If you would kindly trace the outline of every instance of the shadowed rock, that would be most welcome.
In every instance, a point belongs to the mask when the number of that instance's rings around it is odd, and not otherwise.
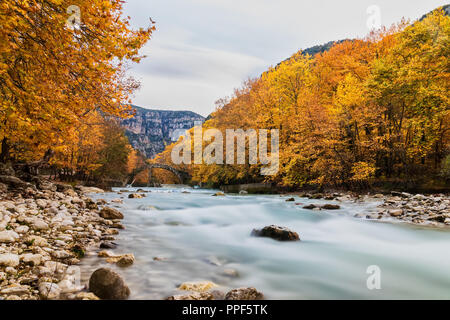
[[[123,300],[128,298],[130,294],[130,290],[123,280],[121,276],[112,270],[107,268],[100,268],[95,271],[91,276],[89,280],[89,290],[93,293],[98,297],[102,299],[113,300]]]
[[[296,241],[300,240],[298,233],[292,231],[287,228],[273,225],[269,225],[271,226],[267,226],[260,230],[254,229],[251,234],[252,236],[263,237],[267,237],[280,241]]]
[[[225,296],[225,300],[261,300],[265,299],[263,294],[252,287],[249,288],[242,288],[234,289],[228,292]]]
[[[99,213],[102,218],[107,219],[122,219],[124,218],[123,214],[119,211],[113,208],[108,207],[104,207]]]

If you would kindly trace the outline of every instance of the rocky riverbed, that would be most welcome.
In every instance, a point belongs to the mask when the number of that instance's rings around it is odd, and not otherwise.
[[[0,203],[0,299],[14,300],[31,299],[98,299],[97,295],[87,291],[87,286],[80,283],[80,269],[77,265],[85,255],[92,254],[102,245],[107,245],[108,241],[114,240],[114,236],[122,226],[119,220],[124,217],[116,210],[105,206],[106,202],[99,200],[95,202],[85,194],[104,191],[96,188],[80,187],[73,188],[68,185],[55,183],[36,177],[32,183],[25,182],[13,176],[0,176]]]
[[[121,222],[124,217],[122,213],[113,207],[122,203],[124,199],[113,199],[108,202],[96,196],[94,201],[88,194],[105,192],[97,188],[79,186],[75,187],[35,177],[29,182],[25,182],[13,176],[0,175],[0,299],[15,300],[42,299],[76,299],[85,300],[110,299],[126,299],[130,294],[130,290],[119,273],[107,268],[100,268],[94,272],[87,283],[80,282],[80,261],[84,256],[95,255],[104,259],[109,264],[117,266],[120,271],[133,266],[135,259],[133,253],[114,254],[110,251],[116,248],[115,238],[124,227]],[[284,200],[307,210],[341,211],[339,206],[351,203],[380,202],[375,208],[355,215],[356,218],[373,219],[384,221],[400,221],[423,226],[446,227],[450,226],[450,199],[448,195],[440,194],[432,195],[410,194],[402,192],[393,192],[389,194],[372,194],[362,195],[346,193],[312,194],[290,194]],[[225,292],[218,291],[214,282],[186,282],[179,286],[177,294],[168,297],[169,300],[254,299],[263,299],[263,294],[254,288],[240,288]],[[281,226],[268,226],[262,229],[253,231],[253,236],[268,237],[283,241],[299,240],[299,236],[295,231],[302,232],[302,230],[290,230]],[[137,191],[126,196],[134,201],[145,198],[145,192]],[[219,192],[212,195],[226,197],[224,193]],[[304,198],[309,198],[307,205],[302,204]],[[320,203],[316,204],[309,201],[317,199]]]
[[[104,199],[92,200],[87,194],[105,192],[99,188],[78,186],[74,188],[69,185],[52,182],[35,176],[32,184],[13,176],[0,175],[0,300],[35,300],[42,299],[51,300],[64,299],[71,300],[128,299],[130,290],[120,274],[109,268],[99,268],[90,276],[89,283],[81,283],[80,259],[88,255],[96,255],[121,268],[130,267],[136,259],[132,253],[116,255],[107,250],[116,248],[115,237],[124,226],[120,222],[124,217],[120,210],[110,207]],[[264,296],[254,288],[241,288],[225,293],[209,289],[217,285],[208,282],[206,286],[192,281],[179,288],[181,294],[168,297],[169,300],[260,299]],[[146,196],[142,193],[134,193],[130,198],[139,199]]]
[[[395,221],[408,223],[422,226],[443,227],[450,226],[450,196],[445,194],[432,194],[428,195],[418,194],[412,194],[404,192],[393,191],[387,194],[377,194],[369,193],[365,194],[347,193],[329,193],[325,194],[319,193],[302,193],[292,194],[302,198],[317,199],[335,201],[335,203],[317,204],[310,204],[303,206],[304,209],[317,210],[339,210],[340,206],[336,203],[345,202],[363,203],[376,201],[380,203],[375,210],[364,213],[359,213],[354,215],[355,218],[395,222]],[[286,199],[287,202],[301,200],[291,197]]]

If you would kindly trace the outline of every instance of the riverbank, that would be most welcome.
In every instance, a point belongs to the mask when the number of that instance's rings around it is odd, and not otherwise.
[[[107,202],[99,200],[95,202],[85,194],[95,192],[104,192],[100,188],[74,187],[35,177],[32,183],[25,182],[13,176],[1,176],[0,191],[0,299],[15,300],[60,299],[82,299],[95,300],[99,298],[87,290],[87,286],[80,283],[80,268],[78,264],[83,257],[98,250],[102,243],[113,240],[119,229],[123,228],[118,219],[105,215],[105,210],[99,207]]]
[[[173,233],[172,228],[189,228],[195,215],[191,217],[185,213],[178,218],[186,217],[186,223],[171,220],[170,215],[177,215],[178,205],[174,200],[186,201],[188,205],[200,196],[206,203],[205,211],[216,205],[221,220],[231,213],[220,203],[243,201],[251,206],[256,196],[249,196],[244,192],[237,196],[227,194],[204,191],[199,196],[185,190],[179,191],[174,199],[170,198],[171,193],[160,193],[148,190],[127,190],[105,193],[101,189],[81,186],[73,187],[39,178],[35,178],[31,184],[13,177],[2,176],[4,183],[0,183],[0,299],[23,300],[48,299],[99,299],[96,295],[88,291],[88,281],[80,281],[80,274],[85,272],[82,260],[84,256],[98,256],[102,258],[102,266],[113,266],[118,273],[139,273],[144,270],[128,268],[134,261],[134,254],[123,254],[123,250],[137,254],[142,263],[142,253],[147,251],[148,241],[140,251],[136,246],[136,241],[127,240],[120,247],[121,254],[113,254],[116,246],[114,242],[128,220],[122,221],[132,207],[132,212],[142,212],[145,216],[137,216],[133,228],[141,224],[140,219],[157,219],[148,226],[158,225],[159,219],[170,219],[160,227],[172,229],[162,233],[163,238]],[[328,193],[293,193],[263,198],[275,210],[291,210],[315,214],[321,219],[322,213],[337,215],[347,213],[348,206],[361,207],[361,211],[351,216],[364,219],[391,222],[404,222],[416,225],[447,228],[450,224],[450,197],[444,194],[426,195],[395,192],[388,194],[364,194],[334,192]],[[171,287],[163,298],[176,299],[223,299],[227,297],[226,292],[213,291],[199,292],[192,290],[174,290],[182,283],[192,280],[195,273],[183,277],[179,270],[179,281],[177,285],[169,283],[163,286]],[[225,265],[216,258],[207,258],[209,264],[213,261],[211,268],[223,268],[218,275],[213,275],[217,270],[211,270],[211,280],[226,283],[230,277],[239,285],[253,285],[252,281],[238,281],[238,272],[233,264]],[[161,256],[152,257],[148,263],[157,265],[167,263],[165,250],[156,245],[155,250],[161,250]],[[107,273],[116,278],[121,287],[120,298],[127,298],[129,290],[119,274]],[[253,288],[241,288],[241,297],[252,296]],[[253,227],[264,227],[253,224],[242,234],[249,236]],[[193,209],[193,213],[206,214],[202,208]],[[295,228],[303,238],[305,228]],[[266,224],[276,223],[276,219],[267,219]],[[89,275],[101,265],[93,265]],[[209,221],[208,213],[201,221]],[[146,271],[149,265],[142,265]],[[376,206],[366,206],[376,202]],[[115,292],[113,287],[107,292]],[[160,235],[154,239],[162,240]],[[189,285],[199,284],[195,281]],[[147,228],[142,227],[145,233]]]
[[[445,227],[450,227],[450,195],[446,194],[430,194],[426,195],[420,194],[414,194],[403,192],[393,191],[388,194],[372,193],[361,194],[352,192],[307,193],[303,192],[288,193],[284,194],[292,201],[296,201],[297,196],[299,201],[303,198],[333,201],[338,203],[343,202],[349,202],[360,203],[377,201],[381,202],[376,209],[366,213],[358,213],[353,217],[358,218],[391,222],[404,222],[420,226]],[[317,210],[322,210],[324,205],[318,205],[310,204],[304,209]],[[339,210],[339,206],[332,208],[328,208],[328,210]]]

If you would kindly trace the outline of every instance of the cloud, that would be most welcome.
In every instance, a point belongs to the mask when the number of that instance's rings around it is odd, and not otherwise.
[[[149,16],[156,21],[157,30],[143,51],[148,57],[139,64],[132,67],[131,73],[142,82],[142,89],[136,93],[133,103],[150,108],[160,107],[174,110],[187,109],[206,115],[214,110],[214,103],[217,99],[232,94],[233,90],[249,77],[258,75],[271,65],[275,65],[298,50],[333,40],[366,36],[369,31],[366,25],[367,17],[367,8],[371,5],[379,5],[381,12],[381,21],[383,25],[390,25],[403,17],[417,19],[425,13],[445,3],[437,0],[376,0],[351,0],[343,1],[323,0],[307,1],[285,0],[165,0],[129,0],[125,5],[125,14],[131,16],[133,26],[138,27],[148,25]]]

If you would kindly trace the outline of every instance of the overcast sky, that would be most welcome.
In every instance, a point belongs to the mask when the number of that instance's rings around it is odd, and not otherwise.
[[[190,110],[205,116],[214,110],[216,100],[228,96],[247,78],[258,76],[269,67],[278,63],[299,50],[330,41],[348,38],[363,37],[369,32],[366,20],[375,13],[367,13],[367,9],[374,4],[380,8],[381,24],[389,26],[404,17],[414,20],[433,9],[447,3],[439,0],[347,0],[341,1],[327,0],[128,0],[125,6],[125,14],[130,16],[134,27],[147,26],[150,16],[156,23],[157,30],[142,52],[148,56],[139,64],[133,66],[129,73],[141,82],[141,89],[135,93],[133,103],[146,108],[177,110]]]

